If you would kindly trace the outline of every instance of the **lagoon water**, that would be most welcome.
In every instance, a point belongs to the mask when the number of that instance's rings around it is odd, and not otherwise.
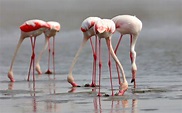
[[[74,0],[70,1],[66,0],[30,0],[0,0],[0,113],[33,113],[87,113],[130,113],[182,113],[182,25],[182,6],[182,0],[154,0],[150,1],[142,0],[93,0],[89,1],[83,0]],[[131,77],[131,67],[129,55],[129,35],[123,37],[118,53],[118,57],[123,65],[129,84],[129,88],[124,96],[104,97],[97,97],[98,88],[89,88],[83,87],[73,88],[67,83],[66,79],[72,60],[82,41],[82,34],[80,30],[80,26],[82,21],[89,16],[98,16],[102,18],[111,18],[120,14],[125,14],[136,15],[143,23],[143,28],[137,41],[136,47],[137,57],[136,63],[138,68],[137,75],[137,88],[133,91],[133,84],[130,83]],[[14,64],[14,74],[16,82],[12,84],[7,77],[7,74],[14,51],[19,39],[20,33],[19,27],[24,21],[37,18],[47,21],[53,20],[61,23],[61,31],[56,36],[56,51],[55,55],[56,69],[55,80],[53,75],[36,75],[36,83],[26,81],[31,52],[30,42],[29,38],[25,39],[19,51]],[[73,73],[76,82],[82,86],[87,83],[91,83],[92,67],[92,51],[89,43],[87,43],[80,56],[75,66]],[[111,94],[109,79],[109,73],[107,63],[108,55],[105,41],[102,41],[102,55],[103,63],[101,89],[102,93]],[[44,35],[37,37],[36,50],[36,55],[40,52],[44,44]],[[114,86],[114,92],[118,92],[118,86],[117,73],[113,62],[112,70]],[[48,53],[47,50],[44,54],[40,63],[43,72],[47,70],[47,57]],[[119,35],[117,32],[113,36],[112,41],[113,47],[117,43]]]

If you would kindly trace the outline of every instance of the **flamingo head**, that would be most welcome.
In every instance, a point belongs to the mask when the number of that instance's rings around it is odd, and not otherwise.
[[[8,78],[9,78],[11,82],[15,82],[14,75],[13,77],[13,73],[14,72],[10,71],[8,73]]]
[[[72,73],[70,73],[67,78],[67,80],[72,86],[73,87],[80,87],[80,86],[76,84],[72,75]]]
[[[122,94],[123,96],[126,90],[127,92],[128,86],[127,80],[126,82],[120,83],[120,87],[119,90],[120,88],[118,95],[122,96]]]

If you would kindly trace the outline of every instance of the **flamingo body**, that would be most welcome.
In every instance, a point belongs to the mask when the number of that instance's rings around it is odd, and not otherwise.
[[[101,95],[100,92],[100,88],[101,72],[102,65],[101,56],[101,47],[100,49],[101,44],[100,40],[101,38],[105,38],[106,39],[107,47],[108,45],[109,59],[108,63],[110,74],[110,80],[112,92],[112,96],[114,95],[113,93],[112,76],[110,55],[111,54],[117,65],[119,65],[120,70],[122,74],[123,82],[124,83],[120,84],[120,87],[118,95],[123,95],[124,93],[128,88],[128,84],[126,80],[124,71],[122,66],[114,52],[113,49],[111,42],[112,35],[115,31],[116,27],[115,29],[115,24],[112,20],[108,19],[104,19],[97,21],[94,26],[94,31],[99,38],[99,91],[98,95],[100,96]],[[118,79],[120,79],[119,77]]]
[[[134,82],[134,89],[136,86],[136,82],[135,82],[137,67],[135,61],[136,63],[136,58],[135,45],[139,34],[142,28],[142,23],[136,16],[126,15],[120,15],[118,16],[117,16],[111,19],[114,21],[114,22],[116,26],[116,30],[121,34],[120,40],[121,40],[123,35],[128,34],[130,35],[130,40],[131,38],[130,45],[130,56],[132,67],[131,72],[132,70],[132,78],[131,82]],[[120,41],[119,41],[116,47],[115,52],[116,54],[119,45],[120,43]],[[119,71],[118,73],[118,78],[119,76]]]
[[[50,21],[46,23],[50,26],[50,29],[46,29],[44,32],[45,36],[45,44],[43,49],[40,53],[38,59],[36,63],[36,72],[37,70],[38,74],[42,74],[41,68],[39,63],[43,53],[46,49],[48,44],[49,46],[49,57],[50,57],[50,49],[49,40],[52,36],[53,38],[53,60],[54,62],[54,38],[57,32],[59,32],[61,27],[59,23],[54,21]],[[48,69],[46,73],[49,74],[53,73],[49,70],[49,62],[50,58],[49,58],[48,59]],[[53,62],[53,67],[54,67],[54,63]]]
[[[103,38],[110,37],[115,31],[115,23],[112,21],[108,19],[104,19],[97,21],[95,25],[94,24],[94,29],[95,31],[94,32],[98,35],[106,35],[104,36],[100,36],[98,37]]]
[[[35,45],[36,37],[44,32],[45,29],[49,29],[50,28],[48,24],[45,22],[44,21],[35,19],[36,20],[29,20],[25,22],[25,23],[20,26],[21,34],[20,38],[15,51],[14,54],[13,58],[11,62],[10,68],[8,73],[8,77],[12,83],[13,82],[15,81],[13,73],[13,66],[15,59],[17,53],[22,43],[25,38],[30,37],[31,41],[32,49],[32,53],[30,65],[29,69],[29,73],[30,75],[30,72],[32,64],[33,62],[33,68],[34,66],[34,61],[35,55],[34,51]],[[28,81],[29,79],[29,75],[28,76]],[[33,70],[33,74],[34,76],[34,72]],[[33,36],[34,40],[32,38]]]
[[[78,85],[76,84],[72,75],[72,72],[75,64],[78,59],[78,57],[81,51],[88,39],[90,39],[90,41],[92,48],[94,60],[93,63],[93,68],[92,83],[90,86],[96,86],[95,81],[96,77],[95,79],[96,73],[96,64],[97,50],[96,52],[97,48],[97,37],[95,40],[96,42],[95,43],[96,47],[95,45],[95,49],[94,51],[94,46],[93,48],[91,37],[95,35],[95,33],[93,27],[95,23],[99,20],[101,19],[98,17],[89,17],[87,18],[82,22],[81,26],[81,30],[83,33],[83,40],[81,45],[74,58],[72,64],[70,68],[69,74],[67,78],[67,80],[73,87],[77,87]]]
[[[41,28],[45,27],[49,28],[49,25],[45,22],[41,20],[31,20],[27,21],[23,24],[20,26],[21,31],[25,32],[29,32],[37,30]]]
[[[59,23],[54,21],[50,21],[46,23],[50,26],[50,29],[46,29],[44,33],[47,38],[50,37],[54,37],[55,36],[57,32],[59,32],[61,27]]]
[[[122,35],[127,34],[135,34],[135,35],[139,33],[141,31],[142,27],[142,23],[136,16],[126,15],[120,15],[118,16],[117,16],[111,19],[114,21],[114,22],[116,26],[116,28],[118,32],[124,34]]]
[[[83,32],[84,38],[90,39],[89,38],[95,35],[93,28],[94,24],[99,20],[101,19],[98,17],[89,17],[87,18],[82,22],[81,27],[81,31]]]

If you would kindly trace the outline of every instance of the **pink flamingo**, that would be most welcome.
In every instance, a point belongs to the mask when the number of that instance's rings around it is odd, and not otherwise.
[[[86,43],[88,39],[90,39],[91,47],[92,45],[93,57],[93,66],[92,81],[91,85],[88,86],[95,87],[96,85],[96,67],[97,51],[97,38],[96,36],[95,43],[95,51],[92,43],[91,37],[95,35],[93,28],[93,27],[96,21],[97,23],[97,21],[101,19],[98,17],[89,17],[87,18],[82,22],[81,26],[81,30],[83,33],[83,40],[81,45],[74,58],[72,64],[70,68],[69,74],[67,78],[67,80],[73,87],[77,87],[78,86],[74,81],[74,79],[72,75],[72,72],[75,64],[78,59],[78,57],[82,49]]]
[[[40,53],[37,60],[36,65],[36,72],[37,70],[38,74],[42,74],[42,73],[39,62],[40,62],[40,61],[43,53],[46,49],[48,45],[48,50],[49,54],[48,59],[48,70],[44,73],[47,74],[52,74],[52,73],[49,68],[50,68],[50,52],[51,52],[49,39],[52,37],[53,37],[53,49],[52,53],[53,59],[53,69],[55,74],[55,65],[54,61],[55,51],[55,37],[56,33],[60,31],[60,24],[58,22],[50,21],[46,23],[50,26],[50,29],[46,29],[44,32],[45,36],[45,43],[44,47]]]
[[[11,82],[14,82],[15,81],[13,73],[13,66],[15,59],[15,58],[20,47],[20,46],[25,38],[30,37],[32,49],[32,54],[30,64],[28,76],[28,79],[27,80],[29,81],[30,72],[32,65],[33,62],[33,80],[35,80],[34,75],[34,69],[35,55],[35,51],[34,53],[36,38],[37,36],[42,34],[45,30],[45,29],[49,29],[50,27],[47,23],[41,20],[34,19],[36,20],[29,20],[25,22],[25,23],[20,26],[21,31],[21,35],[15,51],[10,67],[8,74],[8,76]]]
[[[120,72],[121,70],[123,82],[120,85],[119,93],[116,95],[123,95],[126,90],[128,89],[128,85],[125,75],[124,70],[115,53],[114,52],[111,42],[111,39],[112,35],[115,31],[115,24],[112,20],[106,19],[101,19],[103,20],[99,20],[95,23],[94,27],[94,31],[99,38],[99,89],[98,96],[101,96],[100,90],[101,74],[102,63],[101,54],[101,38],[105,38],[106,39],[106,43],[108,47],[109,56],[108,67],[109,65],[110,76],[110,80],[112,93],[112,97],[114,95],[113,90],[112,79],[111,66],[110,53],[118,66],[119,66]],[[118,79],[120,79],[119,77]]]
[[[135,45],[140,32],[142,28],[142,23],[137,17],[129,15],[121,15],[117,16],[111,19],[114,21],[116,28],[116,29],[121,35],[117,45],[115,49],[115,55],[117,51],[121,40],[123,35],[128,34],[130,35],[130,56],[132,67],[131,72],[132,70],[132,78],[131,83],[134,82],[134,88],[136,88],[136,75],[137,67],[135,61],[136,63],[136,58]],[[118,73],[118,78],[120,78],[119,71]],[[121,83],[119,80],[119,84]]]

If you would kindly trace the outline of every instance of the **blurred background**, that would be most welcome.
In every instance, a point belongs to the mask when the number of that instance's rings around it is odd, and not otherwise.
[[[154,0],[150,1],[142,0],[100,0],[101,1],[95,0],[50,0],[22,0],[0,0],[0,16],[1,22],[0,20],[1,29],[17,28],[26,20],[38,18],[46,21],[53,20],[60,22],[62,26],[62,30],[67,31],[72,30],[79,29],[81,23],[86,17],[93,16],[98,16],[102,18],[111,18],[118,15],[122,14],[126,14],[135,15],[142,20],[144,28],[152,27],[156,28],[163,27],[171,27],[180,26],[182,23],[182,12],[181,14],[182,8],[182,0]]]

